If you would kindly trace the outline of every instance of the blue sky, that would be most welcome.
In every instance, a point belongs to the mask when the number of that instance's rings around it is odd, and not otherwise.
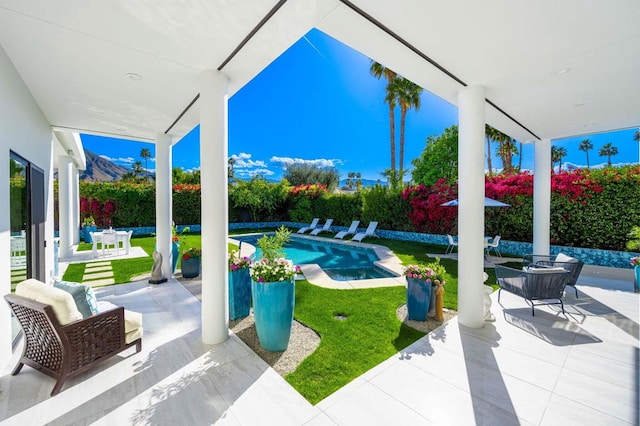
[[[381,172],[390,167],[388,106],[383,102],[385,83],[369,74],[370,59],[317,30],[312,30],[233,96],[229,99],[229,155],[236,159],[236,177],[247,178],[259,173],[270,179],[279,180],[287,164],[309,162],[323,166],[335,166],[345,179],[349,172],[360,172],[364,178],[376,180],[381,178]],[[411,160],[419,155],[424,147],[427,136],[440,134],[446,128],[457,123],[457,108],[424,90],[420,110],[407,113],[405,144],[405,168],[411,168]],[[580,167],[586,165],[586,155],[578,149],[579,142],[588,137],[595,147],[589,154],[591,166],[606,163],[606,159],[597,155],[599,147],[611,141],[620,153],[611,159],[613,163],[638,163],[638,143],[632,140],[635,128],[621,131],[552,141],[554,145],[565,147],[568,153],[564,164]],[[85,135],[81,137],[85,148],[126,167],[141,159],[138,154],[142,148],[149,148],[155,158],[154,144]],[[173,166],[190,170],[199,169],[199,126],[173,146]],[[533,168],[533,144],[524,146],[523,169]],[[396,131],[399,132],[399,110],[396,115]],[[493,153],[494,168],[501,163]],[[154,170],[154,161],[149,159],[149,170]]]

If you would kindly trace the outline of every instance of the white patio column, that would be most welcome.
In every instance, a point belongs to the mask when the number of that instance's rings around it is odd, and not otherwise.
[[[228,80],[224,74],[213,70],[204,70],[200,76],[200,140],[201,174],[201,229],[203,254],[202,259],[202,339],[205,344],[216,344],[225,341],[229,335],[228,318],[227,264],[226,260],[227,252],[228,204],[227,193],[227,88]]]
[[[484,231],[484,148],[485,120],[485,86],[468,86],[458,92],[459,126],[458,180],[459,184],[458,233],[459,242],[458,269],[458,298],[459,322],[467,327],[478,328],[484,326],[483,313]]]
[[[162,274],[164,278],[168,278],[172,276],[172,271],[171,240],[172,234],[171,230],[172,224],[172,152],[171,137],[163,132],[156,135],[156,244],[156,249],[162,256]]]
[[[72,190],[71,199],[72,206],[71,207],[71,222],[73,225],[71,229],[72,231],[72,244],[77,245],[80,241],[80,234],[79,230],[80,224],[80,204],[79,181],[79,172],[74,163],[72,170],[72,181],[71,186]]]
[[[73,214],[72,216],[73,204],[72,200],[73,194],[73,178],[74,166],[72,157],[68,156],[60,156],[58,162],[59,205],[59,242],[60,240],[59,255],[62,258],[72,257],[73,231],[72,233],[73,221]]]
[[[535,152],[533,198],[534,203],[533,220],[533,254],[545,255],[549,255],[550,251],[550,211],[551,189],[551,143],[550,139],[543,139],[535,142],[534,149]]]

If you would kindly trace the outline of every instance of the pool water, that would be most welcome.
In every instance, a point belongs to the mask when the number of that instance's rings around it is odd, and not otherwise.
[[[285,257],[293,261],[295,265],[306,264],[317,264],[333,279],[337,281],[344,281],[394,277],[395,275],[374,265],[373,262],[379,260],[374,251],[370,249],[348,246],[341,244],[329,242],[303,239],[292,237],[290,241],[286,244],[284,249]],[[256,246],[256,258],[260,259],[262,255],[260,250],[257,246],[257,241],[263,235],[251,235],[249,236],[233,236],[234,239]]]

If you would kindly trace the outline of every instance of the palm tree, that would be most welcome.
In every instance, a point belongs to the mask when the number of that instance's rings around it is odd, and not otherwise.
[[[613,146],[611,142],[609,142],[600,148],[599,152],[599,156],[604,157],[604,156],[608,157],[608,166],[611,166],[611,156],[614,156],[618,154],[618,150],[617,147]]]
[[[148,165],[147,161],[151,158],[151,153],[149,149],[147,148],[143,148],[140,153],[140,157],[144,159],[145,161],[145,180],[148,180]]]
[[[640,128],[638,131],[637,129],[634,135],[634,140],[640,142]]]
[[[387,80],[387,84],[385,97],[385,101],[389,106],[390,136],[391,171],[395,174],[396,167],[395,154],[395,109],[397,96],[394,92],[395,87],[393,83],[397,76],[397,73],[377,62],[373,61],[370,68],[370,73],[374,76],[379,79],[384,76]]]
[[[522,159],[523,143],[521,142],[519,142],[518,161],[518,168],[517,172],[520,173],[522,169]]]
[[[142,173],[142,163],[139,161],[137,161],[133,163],[132,168],[132,173],[137,177],[139,177]]]
[[[509,174],[513,173],[513,155],[517,153],[517,148],[515,143],[515,139],[513,139],[507,135],[501,132],[498,132],[502,135],[499,140],[499,145],[497,153],[501,158],[503,163],[503,173]]]
[[[554,146],[551,147],[551,156],[552,168],[555,163],[558,163],[558,173],[562,172],[561,171],[562,164],[562,160],[566,155],[567,157],[567,150],[563,147],[558,147],[554,145]]]
[[[421,101],[420,95],[424,89],[407,79],[401,77],[394,80],[395,89],[394,90],[397,96],[397,100],[400,107],[401,116],[400,131],[399,154],[399,172],[401,176],[403,174],[404,164],[403,166],[404,159],[405,127],[406,115],[409,109],[415,108],[416,111],[420,109]]]
[[[593,145],[589,139],[586,139],[581,142],[579,146],[579,150],[585,152],[587,161],[587,167],[589,170],[590,166],[589,160],[589,156],[588,152],[593,149]]]
[[[493,174],[492,168],[491,149],[491,141],[498,141],[498,130],[492,127],[485,123],[485,133],[487,144],[487,163],[489,171],[489,177]]]

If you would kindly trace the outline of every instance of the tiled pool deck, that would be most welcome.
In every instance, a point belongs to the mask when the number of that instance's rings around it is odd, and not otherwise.
[[[155,286],[140,282],[97,289],[98,297],[143,313],[145,334],[142,353],[126,352],[104,363],[100,367],[70,381],[57,397],[49,397],[53,380],[27,367],[17,376],[8,375],[13,363],[4,366],[0,380],[0,423],[5,424],[97,424],[111,425],[131,424],[188,425],[222,424],[245,425],[366,425],[411,424],[567,425],[638,424],[639,324],[640,295],[632,293],[629,281],[608,278],[613,271],[602,270],[599,276],[584,273],[579,282],[579,300],[569,291],[566,298],[566,316],[554,306],[538,307],[534,318],[522,299],[503,292],[501,306],[494,301],[492,309],[498,320],[479,329],[464,328],[454,319],[377,366],[313,407],[234,335],[221,345],[204,345],[200,338],[200,302],[176,280]]]

